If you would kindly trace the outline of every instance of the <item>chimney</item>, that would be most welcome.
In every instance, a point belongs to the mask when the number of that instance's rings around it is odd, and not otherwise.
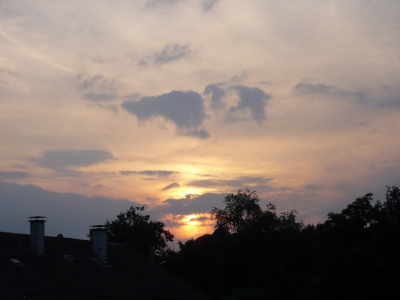
[[[38,254],[44,254],[44,247],[45,223],[46,221],[44,216],[32,216],[34,217],[29,217],[30,226],[31,246],[34,251]]]
[[[90,234],[92,245],[92,250],[96,257],[105,262],[107,262],[107,229],[103,226],[105,225],[93,225],[90,230]]]

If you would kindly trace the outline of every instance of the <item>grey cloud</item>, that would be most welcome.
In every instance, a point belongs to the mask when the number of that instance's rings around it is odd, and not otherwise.
[[[187,197],[179,199],[168,199],[163,201],[163,205],[155,207],[151,210],[162,214],[181,214],[202,213],[206,213],[211,211],[213,207],[224,208],[223,200],[227,194],[215,194],[207,193],[205,194],[199,195],[196,197],[191,197],[191,195],[187,195]]]
[[[185,1],[186,0],[147,0],[145,6],[146,8],[160,4],[166,5],[167,4],[173,4]]]
[[[188,136],[195,137],[202,139],[206,139],[210,137],[210,135],[206,130],[202,129],[198,130],[199,129],[195,129],[182,133],[180,133],[180,135],[184,135]]]
[[[152,97],[143,97],[138,101],[126,101],[121,104],[121,107],[137,117],[140,122],[148,121],[158,116],[162,117],[167,120],[172,121],[176,126],[178,134],[201,138],[206,138],[210,135],[204,129],[200,128],[207,116],[205,113],[204,105],[204,101],[200,94],[191,91],[187,92],[177,91],[172,91],[170,93]]]
[[[12,171],[9,172],[5,171],[0,171],[0,180],[16,180],[20,179],[29,178],[30,176],[30,174],[26,172]]]
[[[400,109],[400,96],[391,96],[393,97],[388,97],[384,99],[383,100],[379,105],[381,107],[391,109]]]
[[[139,171],[138,174],[140,174],[152,176],[163,177],[167,177],[171,176],[174,172],[173,171],[161,170],[145,170],[143,171]]]
[[[220,110],[225,108],[225,104],[223,102],[223,98],[224,98],[226,94],[224,89],[220,87],[221,85],[222,84],[215,83],[207,85],[203,93],[205,95],[211,95],[211,101],[210,106],[212,110]]]
[[[104,79],[104,76],[100,74],[98,74],[93,77],[85,80],[78,86],[78,88],[84,90],[82,89],[86,89],[90,87],[91,87],[97,82]]]
[[[236,113],[246,110],[250,111],[252,117],[256,122],[260,123],[266,119],[266,115],[265,106],[269,100],[273,97],[255,86],[253,88],[241,85],[232,87],[239,94],[240,100],[237,106],[233,106],[229,108],[228,113],[226,119],[227,122],[234,122],[239,120]]]
[[[29,224],[27,220],[27,216],[38,215],[43,215],[47,217],[48,223],[46,223],[46,235],[55,236],[60,233],[67,237],[87,239],[88,227],[95,224],[104,224],[107,219],[110,220],[115,219],[119,212],[127,210],[132,205],[139,206],[140,204],[123,199],[113,199],[102,197],[89,197],[82,195],[71,193],[63,193],[51,192],[34,185],[21,185],[13,183],[0,182],[0,219],[0,225],[1,231],[10,232],[29,233]]]
[[[117,94],[113,93],[89,93],[84,95],[83,94],[83,99],[86,100],[97,102],[101,102],[108,101],[115,99],[117,96]]]
[[[320,184],[306,184],[308,185],[303,185],[302,187],[307,190],[314,191],[319,190],[325,188],[325,186]]]
[[[368,120],[366,121],[365,121],[357,123],[357,126],[367,126],[369,124],[369,120]]]
[[[174,173],[175,173],[174,171],[162,170],[145,170],[143,171],[120,171],[120,174],[123,175],[133,175],[137,174],[142,175],[155,176],[159,178],[165,178],[170,176]]]
[[[203,11],[206,12],[211,11],[213,9],[214,5],[218,3],[221,0],[202,0],[201,4],[202,8]]]
[[[154,59],[155,63],[162,64],[168,63],[185,57],[191,52],[188,45],[170,44],[165,45],[162,50],[154,55]]]
[[[42,153],[41,157],[33,158],[30,160],[38,165],[44,167],[59,171],[64,170],[68,167],[75,166],[88,166],[104,162],[111,160],[115,158],[110,152],[101,150],[76,150],[69,149],[65,150],[60,150],[46,151]]]
[[[124,176],[127,176],[137,174],[137,172],[135,171],[120,171],[120,174]]]
[[[188,221],[197,221],[201,222],[211,219],[208,217],[199,217],[197,218],[192,218]]]
[[[165,191],[173,188],[177,188],[180,187],[180,184],[176,182],[175,182],[171,184],[166,186],[161,190]]]
[[[269,181],[273,180],[273,178],[258,177],[252,176],[242,176],[244,177],[239,177],[232,179],[212,179],[198,180],[192,181],[187,183],[188,186],[205,187],[215,187],[219,186],[226,187],[231,187],[236,189],[241,187],[252,186],[267,186]]]
[[[109,110],[115,113],[118,113],[119,109],[119,107],[118,106],[113,104],[114,105],[105,105],[107,106],[100,104],[96,104],[94,105],[102,109]]]
[[[316,84],[316,85],[309,83],[305,83],[303,82],[296,85],[294,89],[295,93],[302,94],[311,94],[324,95],[329,97],[348,98],[354,98],[357,102],[362,103],[367,103],[371,101],[371,100],[365,92],[356,91],[342,90],[335,86],[331,86],[323,84]]]
[[[238,84],[242,82],[243,80],[247,79],[248,75],[246,71],[243,71],[241,74],[233,76],[230,80],[230,82],[234,84]]]

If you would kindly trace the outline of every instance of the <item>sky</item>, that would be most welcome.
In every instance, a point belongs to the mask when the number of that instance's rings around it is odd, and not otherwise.
[[[70,206],[82,211],[65,213],[72,218],[91,213],[91,208],[76,203],[92,200],[110,220],[129,203],[145,204],[152,217],[165,223],[178,239],[187,239],[212,231],[213,223],[208,217],[213,206],[222,207],[225,195],[247,187],[258,192],[262,205],[272,201],[280,211],[296,209],[304,223],[314,223],[325,220],[328,212],[340,210],[358,197],[372,191],[380,201],[384,198],[385,186],[400,185],[400,84],[400,2],[396,0],[279,0],[176,0],[110,1],[102,0],[54,1],[0,0],[0,179],[2,186],[0,217],[9,221],[16,206],[28,216],[39,211],[21,200],[31,192],[26,185],[32,185],[66,201],[71,197]],[[74,237],[85,236],[87,228],[69,233]],[[62,200],[45,199],[50,206]],[[12,193],[22,199],[6,198]]]

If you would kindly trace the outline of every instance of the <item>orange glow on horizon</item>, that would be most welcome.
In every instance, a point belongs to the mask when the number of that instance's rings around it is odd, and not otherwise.
[[[185,240],[189,239],[196,238],[202,235],[212,233],[214,228],[214,222],[209,219],[209,213],[202,213],[200,214],[178,215],[173,215],[171,214],[166,216],[165,219],[176,224],[176,225],[169,229],[175,236],[176,240]]]

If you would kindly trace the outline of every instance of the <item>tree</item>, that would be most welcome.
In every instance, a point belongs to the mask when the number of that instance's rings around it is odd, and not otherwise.
[[[121,213],[117,215],[117,219],[112,221],[108,221],[104,224],[107,229],[109,240],[113,242],[126,242],[144,254],[149,254],[152,259],[161,260],[164,255],[169,251],[168,242],[172,242],[174,237],[169,231],[164,228],[165,224],[161,222],[156,222],[151,220],[149,215],[144,215],[142,214],[145,208],[144,205],[140,207],[132,205],[125,213]]]
[[[223,202],[226,206],[224,209],[213,208],[211,212],[211,219],[216,221],[216,228],[220,227],[220,226],[232,233],[237,233],[249,228],[259,220],[263,212],[258,203],[259,199],[255,191],[252,191],[248,188],[239,191],[235,194],[230,194],[226,196]]]

